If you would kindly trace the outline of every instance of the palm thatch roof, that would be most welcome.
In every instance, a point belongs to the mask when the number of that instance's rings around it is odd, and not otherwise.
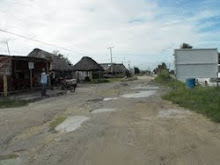
[[[127,69],[126,68],[123,64],[119,64],[113,63],[114,64],[108,63],[104,63],[106,64],[101,64],[101,65],[104,69],[106,73],[112,73],[110,72],[117,73],[126,73]]]
[[[37,48],[35,49],[27,55],[30,57],[34,57],[48,59],[46,60],[51,61],[51,66],[50,70],[53,71],[72,71],[72,68],[71,63],[69,63],[66,59],[61,57],[61,56],[50,53],[40,49]]]
[[[84,57],[77,63],[72,67],[73,71],[104,71],[104,70],[97,62],[92,59],[93,58],[87,57],[86,56]]]

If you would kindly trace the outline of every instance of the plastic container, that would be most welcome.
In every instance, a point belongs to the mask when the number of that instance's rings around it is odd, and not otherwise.
[[[195,78],[189,78],[187,79],[186,80],[186,87],[190,89],[194,88],[196,84]]]

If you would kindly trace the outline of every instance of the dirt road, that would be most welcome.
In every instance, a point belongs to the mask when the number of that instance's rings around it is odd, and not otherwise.
[[[0,109],[0,165],[4,164],[39,165],[52,165],[61,164],[68,165],[72,164],[77,165],[149,165],[218,165],[220,162],[220,125],[212,122],[203,116],[184,109],[163,100],[160,97],[164,90],[151,84],[149,77],[143,77],[138,80],[124,83],[115,83],[95,85],[84,85],[79,87],[76,92],[55,98],[51,98],[36,102],[22,108]],[[77,121],[73,121],[66,125],[65,129],[55,132],[50,130],[50,122],[60,116],[65,116],[72,121],[72,117],[77,117]],[[68,132],[68,127],[72,127],[73,131]],[[85,122],[81,121],[82,117],[86,118]],[[3,155],[9,159],[3,159]]]

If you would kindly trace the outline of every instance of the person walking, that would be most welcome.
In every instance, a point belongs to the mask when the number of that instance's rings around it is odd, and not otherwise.
[[[42,70],[40,84],[41,82],[42,87],[41,94],[42,96],[46,96],[46,92],[47,82],[47,75],[45,71],[45,68],[42,69]]]

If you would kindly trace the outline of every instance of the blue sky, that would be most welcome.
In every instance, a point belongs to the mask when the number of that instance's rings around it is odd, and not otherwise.
[[[173,67],[173,49],[178,48],[181,43],[185,42],[189,43],[196,48],[217,48],[220,50],[220,42],[219,38],[220,34],[220,0],[101,0],[86,0],[82,1],[74,0],[46,0],[9,0],[0,0],[0,29],[6,30],[48,43],[50,43],[72,50],[68,51],[55,46],[50,46],[31,41],[1,32],[0,33],[0,54],[7,54],[5,42],[9,43],[10,49],[12,54],[27,55],[30,51],[36,47],[49,51],[58,50],[71,60],[74,65],[83,56],[89,56],[93,58],[98,62],[110,62],[108,46],[114,46],[113,53],[113,58],[114,62],[124,62],[127,67],[130,60],[131,66],[138,66],[142,69],[152,69],[162,62],[166,62],[169,66]]]

